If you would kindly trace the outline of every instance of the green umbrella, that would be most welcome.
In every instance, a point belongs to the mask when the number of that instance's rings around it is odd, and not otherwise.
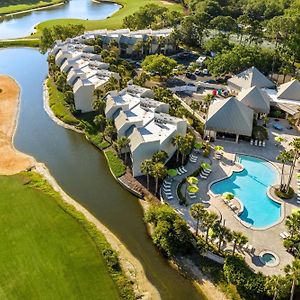
[[[286,139],[284,137],[280,136],[276,136],[275,139],[276,142],[281,143],[286,141]]]
[[[187,182],[192,185],[198,184],[198,178],[191,176],[187,178]]]
[[[172,177],[175,177],[177,174],[177,170],[175,169],[169,169],[168,171],[167,169],[167,174]]]
[[[220,152],[224,151],[224,147],[222,146],[217,145],[217,146],[214,147],[214,150],[218,152],[219,151]]]
[[[190,185],[190,187],[189,185],[187,189],[189,193],[196,193],[200,190],[199,189],[198,187],[194,185]]]
[[[211,165],[209,163],[203,162],[201,165],[202,168],[206,170],[211,170]]]
[[[296,179],[300,179],[300,173],[297,173],[296,177],[298,178]]]
[[[222,198],[228,200],[232,200],[234,198],[234,194],[230,192],[226,192],[222,194]]]

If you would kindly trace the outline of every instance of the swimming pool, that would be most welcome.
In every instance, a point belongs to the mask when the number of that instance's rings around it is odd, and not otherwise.
[[[262,228],[267,227],[275,223],[280,219],[281,211],[281,204],[273,201],[267,194],[267,190],[269,186],[275,183],[278,177],[278,172],[272,164],[256,157],[244,155],[237,155],[237,161],[245,168],[240,172],[235,172],[229,177],[220,181],[213,183],[210,188],[214,194],[222,194],[225,192],[231,192],[244,204],[244,211],[238,216],[241,220],[252,225],[253,228]]]

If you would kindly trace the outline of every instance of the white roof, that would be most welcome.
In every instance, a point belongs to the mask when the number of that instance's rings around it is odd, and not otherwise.
[[[248,69],[231,78],[228,80],[228,84],[232,85],[238,89],[247,89],[251,87],[256,86],[260,88],[274,88],[275,84],[271,81],[264,75],[255,67],[252,67]]]
[[[270,99],[266,93],[256,86],[250,87],[252,88],[242,90],[239,94],[238,93],[237,99],[246,105],[254,110],[255,112],[260,113],[269,113],[270,109]]]
[[[300,83],[298,80],[294,79],[295,80],[292,80],[279,86],[278,90],[277,97],[281,99],[293,100],[300,101]]]
[[[223,100],[219,100],[214,102],[210,105],[207,119],[206,124],[206,129],[215,131],[224,132],[249,136],[252,134],[253,110],[248,107],[244,104],[233,97]]]

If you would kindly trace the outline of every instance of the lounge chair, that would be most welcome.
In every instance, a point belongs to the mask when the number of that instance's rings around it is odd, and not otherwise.
[[[262,146],[262,142],[260,140],[258,143],[259,148],[260,147]]]
[[[205,176],[200,173],[199,176],[203,179],[207,179],[208,177],[209,176]]]
[[[172,196],[167,196],[167,199],[170,200],[171,200],[175,198],[171,195]]]
[[[282,232],[279,234],[282,239],[285,239],[286,237],[284,233]]]
[[[204,168],[202,171],[203,174],[208,175],[212,172],[211,171],[210,169],[205,170]]]
[[[181,167],[184,172],[187,173],[187,171],[184,167],[183,165],[182,167]]]
[[[282,233],[285,234],[286,238],[290,237],[290,233],[289,233],[285,231]]]
[[[262,143],[263,148],[264,147],[266,146],[265,141],[262,142]]]
[[[258,141],[256,140],[255,139],[254,145],[257,146],[258,145]]]
[[[196,199],[198,197],[195,195],[190,195],[191,200],[192,199]]]
[[[183,174],[184,173],[180,172],[180,171],[177,167],[177,173],[179,176]]]
[[[201,200],[202,203],[206,204],[210,203],[210,200]]]
[[[253,139],[250,140],[250,145],[253,145]]]

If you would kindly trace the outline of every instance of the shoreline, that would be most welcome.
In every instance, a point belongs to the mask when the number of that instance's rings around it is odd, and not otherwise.
[[[17,86],[19,91],[16,94],[16,99],[14,105],[14,113],[12,116],[11,136],[10,142],[13,149],[15,149],[14,154],[20,154],[30,160],[30,164],[17,172],[5,174],[1,171],[1,175],[11,175],[16,174],[22,171],[26,171],[31,170],[36,172],[42,176],[52,187],[55,191],[59,193],[63,201],[71,205],[85,216],[87,220],[94,224],[97,228],[104,236],[113,249],[117,252],[123,270],[127,277],[134,282],[133,288],[138,298],[143,299],[161,299],[158,291],[147,278],[143,267],[137,258],[131,254],[131,253],[121,241],[103,224],[86,209],[72,198],[61,188],[44,163],[40,163],[33,157],[19,151],[14,148],[13,139],[17,129],[19,115],[20,111],[21,95],[21,88],[15,80],[9,76],[5,75],[0,75],[0,79],[3,77],[7,78]]]
[[[1,15],[0,16],[0,20],[4,19],[8,17],[12,17],[18,15],[28,13],[35,11],[48,9],[60,6],[65,4],[65,1],[63,0],[62,1],[58,3],[50,4],[43,6],[35,8],[19,11],[12,13],[8,13]]]

